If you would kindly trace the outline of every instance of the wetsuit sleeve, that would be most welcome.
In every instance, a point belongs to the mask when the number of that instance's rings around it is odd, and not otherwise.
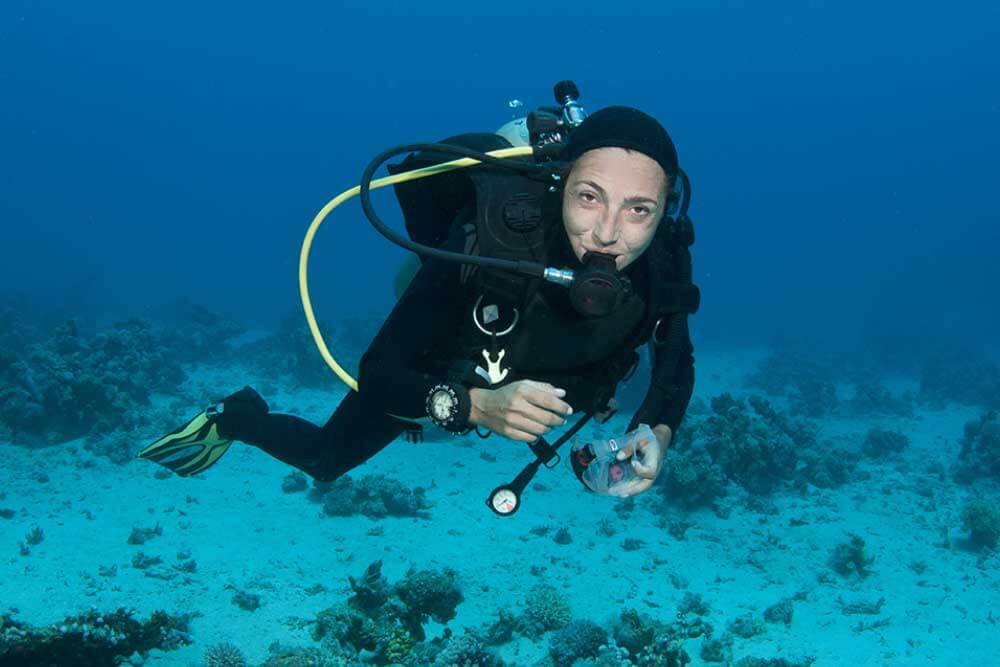
[[[388,413],[411,419],[426,418],[425,400],[432,386],[447,379],[443,371],[434,371],[428,360],[447,352],[449,341],[453,341],[466,308],[467,291],[460,279],[461,264],[426,258],[408,287],[396,304],[360,361],[358,383],[361,400],[373,401]],[[456,232],[442,247],[453,250],[462,231],[459,225]]]
[[[676,432],[685,414],[692,395],[695,381],[693,346],[690,339],[689,330],[685,322],[684,331],[684,339],[681,352],[674,377],[672,397],[666,404],[654,423],[668,425],[672,432]],[[662,356],[656,360],[662,363]]]

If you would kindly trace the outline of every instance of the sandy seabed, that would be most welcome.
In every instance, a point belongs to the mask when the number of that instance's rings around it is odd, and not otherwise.
[[[17,608],[17,619],[42,626],[87,609],[134,608],[143,616],[157,609],[201,614],[191,622],[195,644],[170,652],[153,651],[146,665],[200,665],[206,648],[221,641],[238,645],[253,664],[266,660],[271,643],[307,646],[313,641],[300,623],[351,594],[348,579],[378,559],[389,582],[402,578],[408,568],[453,567],[459,574],[465,599],[449,626],[455,631],[493,621],[500,609],[516,610],[534,585],[550,583],[570,598],[574,616],[604,623],[626,606],[670,621],[686,591],[703,596],[718,637],[733,618],[798,595],[791,625],[769,623],[763,634],[733,643],[733,657],[815,657],[815,665],[997,665],[1000,559],[968,548],[959,513],[974,491],[926,471],[933,461],[950,468],[957,456],[964,422],[981,414],[977,409],[953,407],[939,412],[918,411],[913,419],[827,419],[819,422],[820,437],[856,449],[868,428],[878,426],[904,432],[912,442],[900,458],[884,463],[862,462],[868,476],[835,489],[775,494],[771,511],[747,510],[735,485],[723,503],[732,509],[727,519],[706,508],[683,517],[693,524],[679,540],[661,526],[663,507],[656,488],[637,497],[635,510],[624,519],[617,511],[619,501],[586,494],[565,466],[540,471],[515,518],[495,517],[483,504],[489,490],[512,479],[530,457],[526,447],[494,437],[412,444],[399,440],[351,475],[386,474],[410,486],[424,486],[433,505],[428,518],[329,517],[302,493],[284,493],[281,481],[293,470],[249,446],[235,445],[216,468],[197,478],[155,478],[158,466],[142,460],[121,466],[88,453],[79,441],[35,450],[0,442],[5,479],[0,507],[14,510],[14,517],[0,520],[0,608]],[[699,354],[697,396],[706,399],[726,391],[743,394],[741,381],[756,359],[751,354]],[[331,391],[304,391],[267,396],[274,410],[291,412],[323,422],[344,393],[339,386]],[[830,554],[850,533],[861,536],[874,560],[869,577],[842,577],[829,570]],[[172,564],[184,552],[197,562],[197,570],[165,581],[131,565],[139,551]],[[499,649],[507,664],[530,665],[544,657],[548,642],[520,639]],[[193,381],[213,390],[246,384],[233,370],[225,377],[217,370],[193,371]],[[262,607],[248,612],[233,603],[234,589],[260,594]],[[885,599],[877,615],[845,615],[844,605]],[[140,546],[126,543],[132,529],[158,526],[163,533]],[[44,540],[23,557],[18,545],[35,525],[44,530]],[[621,524],[619,534],[607,538],[596,527],[604,519]],[[560,545],[551,538],[556,528],[567,527],[574,541]],[[698,639],[684,644],[695,665],[701,664]],[[644,541],[639,550],[622,549],[625,536]],[[544,524],[554,529],[543,536],[530,531]],[[496,461],[479,456],[484,447]],[[431,624],[429,637],[443,628]]]

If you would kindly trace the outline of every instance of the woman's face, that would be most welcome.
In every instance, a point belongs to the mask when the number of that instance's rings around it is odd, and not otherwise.
[[[563,221],[571,246],[579,260],[588,252],[598,252],[615,256],[617,270],[621,271],[639,257],[652,240],[665,209],[668,192],[667,176],[656,161],[641,153],[616,147],[607,147],[588,150],[576,160],[566,182],[563,198]]]

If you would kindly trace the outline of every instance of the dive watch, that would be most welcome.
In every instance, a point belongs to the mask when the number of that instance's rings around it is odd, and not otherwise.
[[[469,390],[461,384],[448,382],[434,385],[430,390],[426,399],[426,412],[433,423],[450,432],[460,434],[470,430],[469,419],[471,408],[471,401]]]

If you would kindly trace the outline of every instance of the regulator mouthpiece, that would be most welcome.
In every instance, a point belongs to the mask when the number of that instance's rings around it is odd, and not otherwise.
[[[575,273],[569,295],[571,303],[580,314],[590,318],[607,316],[620,306],[627,296],[631,294],[631,283],[627,278],[616,271],[615,256],[602,253],[588,252],[583,258],[583,267]]]

